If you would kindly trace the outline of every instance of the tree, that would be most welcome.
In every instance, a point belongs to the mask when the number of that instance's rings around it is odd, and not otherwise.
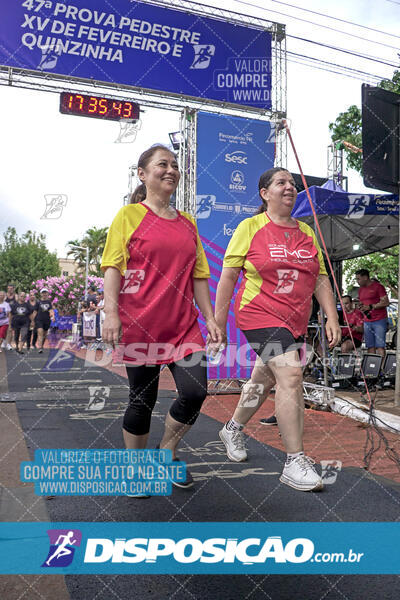
[[[362,117],[360,108],[355,105],[351,105],[345,112],[339,114],[335,121],[329,124],[329,129],[331,133],[332,142],[341,141],[347,141],[359,148],[362,148]],[[385,79],[380,82],[378,86],[390,91],[400,94],[400,71],[396,70],[391,80]],[[345,148],[344,150],[349,167],[354,168],[357,172],[362,173],[362,155],[353,152]]]
[[[60,275],[60,269],[56,253],[51,253],[46,246],[46,238],[44,234],[38,234],[29,230],[24,234],[18,236],[15,228],[9,227],[3,235],[4,239],[4,243],[0,245],[0,288],[4,290],[8,283],[12,283],[16,287],[18,291],[24,291],[29,292],[32,280],[52,276],[56,276]]]
[[[395,246],[385,251],[377,252],[356,258],[343,261],[343,273],[345,277],[346,284],[348,288],[355,284],[355,272],[359,269],[364,268],[369,270],[371,278],[376,278],[387,288],[389,296],[398,297],[398,282],[397,278],[398,272],[398,262],[399,246]]]
[[[70,240],[67,244],[71,247],[66,256],[72,256],[74,260],[78,263],[78,267],[83,271],[85,270],[86,260],[86,251],[83,249],[74,248],[71,246],[80,246],[85,248],[89,247],[89,273],[96,276],[101,277],[102,273],[100,269],[101,260],[105,245],[108,231],[107,227],[102,228],[92,227],[87,230],[82,239]]]

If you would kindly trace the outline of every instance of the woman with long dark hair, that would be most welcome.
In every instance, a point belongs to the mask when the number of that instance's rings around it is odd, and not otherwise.
[[[275,413],[287,454],[287,458],[280,481],[302,491],[322,489],[322,480],[313,465],[313,461],[303,453],[303,431],[304,405],[302,385],[302,369],[299,354],[307,328],[312,295],[314,294],[327,315],[326,334],[331,348],[340,341],[340,330],[333,294],[324,264],[322,253],[312,229],[307,225],[291,217],[297,194],[293,177],[287,169],[273,168],[262,174],[259,181],[259,193],[263,203],[258,214],[241,222],[234,233],[225,254],[222,274],[218,285],[215,312],[218,324],[225,332],[230,302],[239,274],[243,270],[243,279],[235,303],[235,315],[237,324],[258,356],[250,380],[243,388],[242,394],[233,416],[218,434],[226,447],[228,457],[233,461],[239,462],[247,459],[242,429],[263,403],[275,384]]]
[[[146,448],[152,411],[156,401],[161,365],[167,364],[175,380],[178,394],[166,417],[164,434],[160,442],[160,448],[172,449],[174,460],[177,444],[197,419],[207,391],[206,364],[204,352],[204,343],[197,320],[198,314],[194,304],[194,299],[205,319],[210,341],[221,344],[222,334],[214,319],[208,287],[209,268],[193,216],[170,207],[170,199],[177,187],[180,175],[176,157],[168,148],[158,145],[150,148],[141,155],[138,162],[138,175],[142,183],[138,191],[132,196],[135,203],[122,207],[111,225],[103,255],[102,268],[105,272],[104,285],[104,309],[103,340],[116,345],[121,343],[130,386],[129,403],[123,422],[123,434],[126,447],[132,449]],[[189,487],[194,483],[188,470],[185,482],[172,481],[180,487]]]

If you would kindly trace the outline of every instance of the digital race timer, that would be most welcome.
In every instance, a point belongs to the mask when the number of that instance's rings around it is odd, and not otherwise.
[[[76,93],[62,92],[60,96],[60,113],[67,114],[85,116],[117,121],[122,120],[135,120],[139,119],[140,109],[139,105],[129,101],[123,101],[90,95],[85,95]]]

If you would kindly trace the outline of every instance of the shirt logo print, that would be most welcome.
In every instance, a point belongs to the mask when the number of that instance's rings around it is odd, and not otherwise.
[[[123,286],[120,293],[125,293],[134,294],[138,292],[140,288],[141,284],[144,279],[145,275],[145,271],[140,269],[136,269],[134,270],[127,270],[125,274],[125,278]]]
[[[278,283],[274,291],[274,293],[288,294],[292,292],[294,285],[297,280],[299,276],[299,271],[294,269],[278,269],[277,271],[278,279]]]

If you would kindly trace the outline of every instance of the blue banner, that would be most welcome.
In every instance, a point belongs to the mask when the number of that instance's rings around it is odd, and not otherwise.
[[[310,194],[314,202],[314,207],[317,214],[324,215],[342,215],[349,219],[356,220],[371,215],[384,215],[399,216],[399,207],[398,196],[393,194],[368,194],[341,192],[312,186],[310,189]],[[296,218],[300,218],[313,215],[309,200],[305,191],[298,195],[292,214]]]
[[[254,27],[240,25],[132,0],[75,0],[71,3],[48,0],[14,0],[2,6],[0,24],[0,65],[139,87],[146,89],[266,109],[271,109],[271,33]]]
[[[400,523],[387,522],[361,523],[306,523],[224,522],[220,523],[156,522],[126,522],[122,523],[96,522],[42,523],[11,522],[0,524],[0,574],[7,574],[248,574],[400,574]]]
[[[271,122],[199,112],[197,130],[197,205],[196,212],[197,224],[209,262],[211,273],[210,285],[212,298],[214,302],[217,284],[221,273],[224,253],[233,233],[240,222],[256,213],[261,202],[258,192],[258,179],[263,172],[274,166],[275,144],[274,128]],[[250,349],[244,337],[236,327],[231,305],[228,322],[228,348],[222,355],[220,365],[209,367],[209,377],[213,379],[238,378],[249,378],[255,355]]]

